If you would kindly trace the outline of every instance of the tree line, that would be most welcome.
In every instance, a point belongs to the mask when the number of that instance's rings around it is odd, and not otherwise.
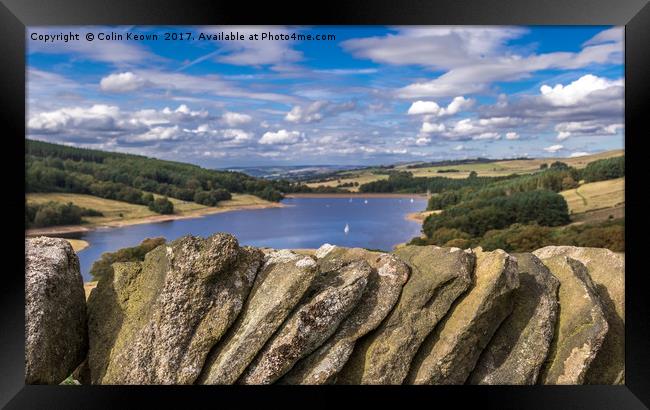
[[[71,147],[26,139],[26,192],[65,192],[87,194],[137,204],[148,205],[150,209],[168,211],[170,202],[162,206],[162,201],[156,205],[148,192],[185,201],[193,201],[209,206],[215,206],[221,201],[231,199],[231,193],[244,193],[251,194],[270,201],[280,201],[285,193],[298,192],[312,192],[306,185],[283,180],[273,181],[256,178],[239,172],[210,170],[189,164],[155,159],[142,156]]]

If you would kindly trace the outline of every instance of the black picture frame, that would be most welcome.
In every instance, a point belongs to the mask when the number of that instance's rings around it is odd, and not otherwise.
[[[24,227],[20,217],[10,218],[4,230],[16,231],[4,245],[5,260],[0,291],[0,405],[9,408],[126,408],[157,404],[181,406],[238,407],[249,404],[297,406],[358,404],[366,406],[380,404],[388,406],[423,405],[439,406],[448,403],[460,409],[471,402],[484,408],[605,408],[609,409],[646,408],[650,405],[650,313],[644,284],[643,233],[648,228],[643,210],[646,167],[642,139],[650,137],[643,103],[650,98],[650,7],[645,0],[553,0],[485,1],[451,0],[432,2],[423,0],[398,2],[386,0],[367,2],[354,1],[250,2],[227,0],[194,1],[98,0],[0,0],[0,110],[5,118],[2,129],[4,199],[8,210],[24,208],[24,159],[25,109],[25,27],[39,25],[149,24],[162,25],[236,24],[329,25],[351,24],[494,25],[625,25],[625,85],[626,211],[628,223],[626,227],[626,373],[624,386],[449,386],[329,386],[323,387],[273,386],[212,386],[40,386],[24,384],[24,275],[24,250],[14,238]]]

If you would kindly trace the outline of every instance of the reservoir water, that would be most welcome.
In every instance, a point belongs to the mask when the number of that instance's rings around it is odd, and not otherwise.
[[[282,201],[287,207],[235,211],[209,215],[203,217],[129,226],[117,228],[102,228],[82,234],[77,237],[89,242],[90,246],[78,253],[84,281],[92,280],[89,273],[92,263],[104,253],[139,244],[144,238],[161,237],[172,240],[188,234],[206,237],[218,232],[227,232],[236,236],[242,245],[277,248],[317,248],[326,243],[349,247],[359,247],[389,251],[396,245],[407,241],[420,234],[421,223],[405,219],[408,213],[423,211],[426,207],[426,198],[421,197],[385,198],[359,196],[352,198],[289,198]]]

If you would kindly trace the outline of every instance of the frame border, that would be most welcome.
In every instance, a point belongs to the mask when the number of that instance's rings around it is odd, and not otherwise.
[[[266,387],[220,386],[205,387],[195,386],[40,386],[24,384],[24,278],[16,273],[25,267],[17,255],[24,251],[16,241],[6,241],[12,265],[6,272],[0,294],[0,342],[0,405],[7,408],[44,407],[82,408],[151,405],[154,398],[162,404],[176,403],[186,406],[207,399],[216,404],[267,404],[274,403],[303,405],[316,401],[330,404],[356,401],[364,405],[376,402],[385,405],[402,405],[410,400],[448,400],[462,405],[472,401],[484,407],[515,408],[647,408],[650,404],[650,320],[641,261],[643,232],[649,228],[643,215],[642,173],[645,169],[641,135],[648,136],[647,116],[641,105],[650,99],[649,75],[650,7],[645,0],[593,0],[499,1],[444,0],[434,3],[421,0],[397,3],[386,0],[376,0],[371,4],[355,1],[330,0],[326,3],[310,4],[306,1],[280,4],[268,0],[253,6],[239,2],[221,0],[184,2],[133,0],[50,0],[1,0],[0,7],[0,85],[0,108],[6,118],[3,123],[4,145],[12,161],[3,161],[4,175],[12,176],[11,197],[7,193],[9,209],[24,208],[24,156],[25,114],[25,94],[25,26],[121,24],[257,24],[344,25],[348,24],[511,25],[625,25],[625,77],[626,213],[635,223],[626,225],[626,260],[630,269],[626,270],[626,386],[440,386],[424,388],[420,386],[329,386],[318,388],[283,386]],[[24,231],[21,218],[14,218],[12,229]]]

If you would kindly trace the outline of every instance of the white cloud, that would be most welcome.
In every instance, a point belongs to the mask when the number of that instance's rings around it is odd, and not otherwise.
[[[453,149],[457,151],[460,151],[464,149],[464,146],[462,145],[458,145],[453,148]]]
[[[613,87],[623,87],[623,80],[609,80],[605,78],[598,77],[591,74],[587,74],[565,86],[561,84],[557,84],[553,87],[546,85],[542,85],[540,89],[543,98],[555,106],[571,106],[582,102],[592,93],[596,91],[603,90]]]
[[[131,142],[149,142],[158,141],[175,140],[183,138],[183,134],[177,125],[172,127],[156,127],[152,128],[146,132],[138,135],[126,138],[126,141]]]
[[[622,64],[622,29],[601,35],[605,40],[594,37],[593,41],[585,43],[579,52],[554,52],[542,54],[526,53],[508,46],[508,41],[522,36],[527,30],[519,28],[446,27],[426,28],[417,28],[397,28],[397,32],[381,36],[353,39],[342,42],[342,47],[357,57],[368,58],[379,63],[399,65],[420,65],[443,73],[435,78],[421,80],[403,87],[395,91],[395,95],[400,98],[445,97],[462,94],[471,94],[489,90],[491,84],[498,81],[515,81],[528,77],[534,72],[550,69],[578,69],[595,63],[600,64],[609,63]]]
[[[519,134],[516,132],[507,132],[506,135],[506,139],[509,140],[516,140],[520,138]]]
[[[558,132],[556,139],[560,141],[565,140],[573,136],[592,136],[615,135],[625,127],[622,123],[603,123],[602,120],[591,120],[587,121],[572,121],[559,123],[555,126],[555,130]]]
[[[419,146],[423,146],[428,145],[431,141],[431,139],[426,137],[420,137],[416,139],[415,144]]]
[[[473,140],[499,140],[501,137],[499,133],[493,132],[485,132],[478,135],[472,137]]]
[[[234,143],[239,143],[239,144],[248,142],[252,140],[253,134],[240,129],[226,129],[222,131],[223,137],[229,140]]]
[[[412,104],[408,110],[407,114],[410,115],[430,114],[437,115],[440,111],[441,107],[437,103],[433,101],[417,101]]]
[[[234,127],[246,124],[251,122],[253,118],[249,115],[240,113],[232,112],[225,112],[222,117],[223,122],[230,127]]]
[[[28,121],[28,128],[33,131],[50,132],[60,132],[75,128],[82,128],[90,130],[104,130],[113,129],[116,125],[120,115],[120,107],[101,104],[95,104],[88,108],[80,107],[73,107],[63,108],[47,112],[42,112],[32,117]]]
[[[471,107],[473,104],[473,100],[467,99],[462,96],[456,96],[449,104],[446,108],[439,106],[435,101],[417,101],[412,104],[407,112],[408,115],[416,115],[427,114],[437,116],[453,115],[464,109]]]
[[[546,151],[550,153],[555,153],[558,151],[563,149],[564,148],[563,145],[558,144],[556,145],[552,145],[548,147],[542,148]]]
[[[122,73],[110,74],[110,75],[101,79],[100,84],[101,90],[111,92],[127,92],[136,90],[141,88],[147,83],[144,79],[131,72],[124,72]]]
[[[276,132],[268,132],[264,133],[262,137],[259,141],[260,144],[267,145],[289,145],[294,144],[300,141],[300,132],[296,131],[289,131],[282,129]]]
[[[316,101],[304,106],[296,105],[286,115],[284,119],[287,121],[295,123],[311,123],[318,122],[329,116],[333,116],[346,111],[350,111],[356,109],[356,104],[353,102],[349,102],[338,104],[331,103],[326,101]]]
[[[423,122],[421,129],[421,132],[426,133],[443,132],[447,129],[445,125],[441,123],[439,124],[427,122]]]
[[[579,157],[590,155],[588,152],[574,152],[570,154],[571,159],[572,158]]]
[[[146,79],[146,81],[140,85],[140,88],[152,89],[161,91],[165,93],[165,98],[169,98],[169,94],[176,93],[209,94],[224,97],[244,98],[248,99],[275,102],[289,104],[293,104],[300,100],[290,95],[268,92],[253,91],[241,88],[233,82],[212,74],[206,75],[192,75],[176,72],[167,72],[155,70],[134,70],[129,72],[137,79]],[[112,74],[103,78],[100,82],[105,81],[112,82],[115,77],[110,78],[116,74]]]

